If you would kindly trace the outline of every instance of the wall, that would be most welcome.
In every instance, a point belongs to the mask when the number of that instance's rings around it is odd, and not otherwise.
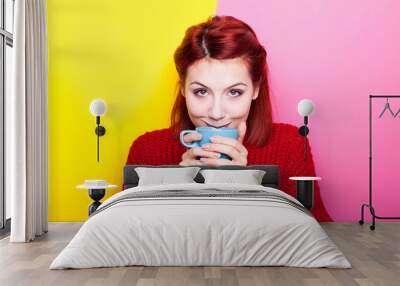
[[[275,120],[299,125],[302,121],[296,111],[297,102],[303,98],[310,98],[316,103],[316,110],[310,117],[310,136],[317,172],[323,179],[320,184],[323,199],[329,212],[335,220],[344,221],[358,220],[360,204],[368,199],[368,94],[400,94],[400,24],[400,1],[357,0],[347,1],[294,0],[204,1],[95,1],[47,0],[49,47],[49,184],[49,221],[78,221],[86,219],[90,200],[85,192],[74,187],[89,178],[104,178],[113,183],[122,184],[122,170],[131,141],[146,131],[167,126],[176,78],[172,56],[187,27],[203,20],[214,13],[238,17],[252,26],[267,49]],[[376,119],[385,102],[378,102],[374,107],[374,168],[375,174],[374,181],[376,209],[379,215],[400,215],[400,193],[396,187],[397,165],[400,161],[398,119]],[[108,103],[108,112],[102,121],[108,132],[101,140],[101,163],[96,162],[96,139],[94,133],[95,121],[88,111],[90,100],[103,97]],[[391,102],[396,112],[400,107],[400,100]],[[107,197],[120,189],[108,193]]]
[[[301,119],[296,111],[298,101],[303,98],[310,98],[316,103],[316,111],[310,117],[310,137],[317,173],[323,178],[320,184],[322,197],[329,212],[335,220],[344,221],[359,220],[361,203],[368,201],[368,94],[400,94],[400,2],[395,0],[378,1],[374,0],[341,0],[331,1],[309,0],[252,0],[248,1],[228,0],[218,1],[217,15],[233,15],[249,23],[255,30],[267,50],[273,101],[276,120],[300,125]],[[395,119],[387,117],[377,119],[384,105],[384,100],[374,104],[373,112],[374,162],[374,197],[377,214],[383,216],[400,216],[400,193],[397,182],[400,158],[400,151],[398,147],[400,118]],[[400,100],[392,101],[395,112],[400,108]]]
[[[148,130],[167,127],[169,122],[169,112],[174,96],[174,90],[177,77],[173,61],[173,52],[180,42],[187,27],[204,20],[215,13],[217,3],[213,0],[183,1],[161,1],[149,0],[145,1],[52,0],[47,1],[49,66],[49,221],[81,221],[87,219],[87,208],[91,201],[84,190],[74,188],[86,179],[102,178],[119,185],[118,189],[108,192],[106,198],[121,189],[122,179],[122,172],[131,142],[138,136]],[[108,110],[101,123],[106,127],[106,134],[101,140],[100,163],[97,163],[96,154],[95,118],[89,113],[89,103],[96,98],[102,98],[108,103]]]

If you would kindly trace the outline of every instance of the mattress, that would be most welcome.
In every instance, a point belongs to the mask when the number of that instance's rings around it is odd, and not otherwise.
[[[141,186],[130,188],[107,199],[89,218],[82,226],[74,237],[50,265],[50,269],[113,267],[138,265],[151,266],[276,266],[311,267],[350,268],[350,263],[309,212],[294,198],[277,189],[258,185],[232,184],[211,184],[190,183],[184,184]]]

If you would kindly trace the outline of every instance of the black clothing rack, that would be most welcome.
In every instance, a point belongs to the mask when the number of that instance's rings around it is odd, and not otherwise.
[[[361,219],[358,224],[362,225],[364,222],[364,209],[365,207],[369,208],[372,218],[372,222],[369,229],[374,230],[375,228],[375,220],[376,218],[384,220],[396,220],[400,219],[400,217],[390,217],[380,216],[376,215],[375,210],[373,206],[372,195],[372,103],[373,99],[383,99],[396,98],[400,98],[400,95],[370,95],[369,98],[369,204],[362,204],[361,209]]]

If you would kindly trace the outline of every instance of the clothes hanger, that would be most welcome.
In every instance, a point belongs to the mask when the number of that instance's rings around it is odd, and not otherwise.
[[[399,110],[395,113],[394,117],[398,117],[396,116],[400,114],[400,107]],[[400,117],[400,116],[399,116],[399,117]]]
[[[379,117],[380,119],[386,111],[386,110],[390,110],[389,111],[393,117],[396,117],[400,110],[396,113],[396,116],[394,113],[391,109],[390,105],[389,100],[390,99],[386,98],[387,101],[386,102],[384,108]]]

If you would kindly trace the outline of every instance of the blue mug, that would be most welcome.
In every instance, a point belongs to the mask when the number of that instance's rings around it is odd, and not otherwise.
[[[238,138],[238,132],[236,128],[225,128],[203,127],[197,127],[196,130],[184,130],[180,132],[180,141],[182,145],[188,148],[199,147],[200,147],[208,143],[211,143],[210,138],[210,137],[214,136],[218,136],[231,138],[236,139]],[[202,135],[202,139],[198,141],[194,141],[191,143],[185,143],[183,138],[186,135],[191,133],[198,133]],[[221,154],[221,158],[229,159],[230,160],[231,158],[225,154]]]

